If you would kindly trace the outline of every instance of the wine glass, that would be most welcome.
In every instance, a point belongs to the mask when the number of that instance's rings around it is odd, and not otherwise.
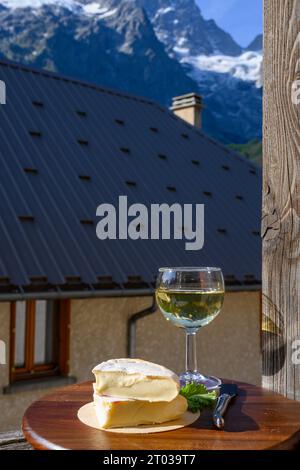
[[[196,342],[196,334],[200,327],[207,325],[219,314],[224,300],[224,281],[221,269],[216,267],[178,267],[176,268],[160,268],[157,280],[156,293],[156,300],[159,308],[166,319],[186,331],[186,362],[185,360],[186,371],[180,375],[180,382],[182,386],[188,383],[194,382],[204,384],[209,391],[218,388],[222,382],[219,378],[212,376],[206,376],[198,372],[197,367]]]

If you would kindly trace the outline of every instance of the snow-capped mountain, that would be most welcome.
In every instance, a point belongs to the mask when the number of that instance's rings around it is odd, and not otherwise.
[[[202,54],[208,55],[217,54],[224,54],[232,56],[237,56],[241,54],[242,49],[234,40],[230,35],[217,26],[214,20],[206,20],[204,19],[198,6],[194,0],[139,0],[140,5],[142,5],[154,26],[157,37],[164,43],[170,53],[176,51],[176,48],[184,49],[187,54],[191,56]]]
[[[262,35],[258,36],[248,47],[245,53],[230,35],[217,26],[213,20],[205,21],[195,0],[139,0],[150,18],[157,36],[165,45],[170,56],[175,57],[182,63],[190,65],[192,77],[197,80],[202,71],[210,71],[229,74],[235,78],[256,83],[258,87],[261,86],[261,73],[262,57],[259,46],[262,41]]]
[[[173,96],[192,91],[199,92],[203,95],[206,107],[203,122],[205,131],[223,142],[241,143],[261,136],[261,69],[262,57],[260,51],[245,51],[212,20],[204,20],[195,0],[0,0],[0,56],[82,79],[149,97],[167,106]]]
[[[178,62],[168,56],[163,46],[157,38],[151,24],[143,10],[134,1],[114,0],[101,0],[90,2],[71,0],[35,0],[34,2],[25,0],[0,0],[3,7],[0,11],[0,54],[11,60],[24,63],[64,74],[148,97],[166,104],[170,102],[171,96],[197,88],[196,84],[185,72]]]
[[[1,0],[1,4],[7,8],[11,9],[20,8],[28,8],[37,9],[45,5],[49,5],[49,4],[53,5],[62,6],[69,9],[74,10],[78,8],[79,4],[76,0]]]

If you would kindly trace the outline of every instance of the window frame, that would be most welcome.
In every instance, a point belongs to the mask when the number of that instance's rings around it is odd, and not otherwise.
[[[36,300],[25,300],[26,304],[25,342],[25,365],[22,367],[15,367],[15,350],[16,328],[16,306],[17,302],[11,302],[10,327],[10,362],[9,366],[10,372],[10,383],[25,381],[32,381],[38,379],[68,375],[69,369],[70,324],[70,299],[61,300],[53,299],[53,301],[59,302],[58,308],[59,310],[59,320],[58,363],[53,363],[34,365],[34,358],[35,334],[35,324]]]

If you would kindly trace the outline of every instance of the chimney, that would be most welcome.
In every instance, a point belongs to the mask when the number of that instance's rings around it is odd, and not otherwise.
[[[173,98],[171,110],[175,113],[174,114],[192,125],[196,127],[201,128],[201,113],[203,106],[202,97],[194,93],[191,93]]]

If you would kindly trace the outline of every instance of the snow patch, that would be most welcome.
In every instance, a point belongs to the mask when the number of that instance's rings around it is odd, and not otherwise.
[[[162,8],[158,9],[157,14],[156,12],[156,16],[158,16],[166,14],[172,11],[174,11],[174,8],[172,7],[165,7],[167,8]]]
[[[20,8],[25,8],[30,7],[34,9],[42,7],[43,5],[52,4],[56,4],[63,7],[70,9],[76,8],[80,4],[75,0],[1,0],[0,3],[1,4],[8,8],[13,8],[11,9]]]
[[[108,10],[110,9],[106,7],[101,7],[100,3],[92,2],[91,3],[84,5],[83,8],[84,13],[88,15],[96,15],[100,18],[104,18],[112,16],[116,14],[117,10],[117,9]]]
[[[82,4],[76,0],[0,0],[0,4],[6,7],[11,9],[22,8],[30,8],[34,10],[38,10],[40,8],[45,5],[54,5],[68,9],[72,11],[77,14],[96,16],[101,19],[115,15],[117,9],[110,10],[99,2],[92,1],[86,4]]]
[[[172,7],[167,7],[165,8],[161,8],[157,10],[153,19],[154,22],[160,17],[176,10]]]
[[[189,64],[192,68],[192,74],[195,79],[199,78],[203,71],[214,72],[228,74],[240,80],[254,82],[259,89],[262,85],[262,54],[255,52],[246,52],[237,57],[221,55],[216,55],[208,56],[204,55],[194,56],[189,56],[187,50],[178,47],[173,50],[179,55],[179,59],[182,64]]]
[[[103,14],[107,12],[108,10],[108,8],[102,8],[100,4],[96,2],[91,2],[93,3],[85,4],[83,8],[86,13],[91,14]]]
[[[186,56],[184,60],[181,60],[182,63],[188,63],[189,56],[187,54],[189,53],[189,49],[187,48],[176,46],[173,49],[173,50],[177,55],[182,56]]]
[[[178,47],[182,47],[187,41],[185,37],[180,37],[177,42],[178,46]]]

